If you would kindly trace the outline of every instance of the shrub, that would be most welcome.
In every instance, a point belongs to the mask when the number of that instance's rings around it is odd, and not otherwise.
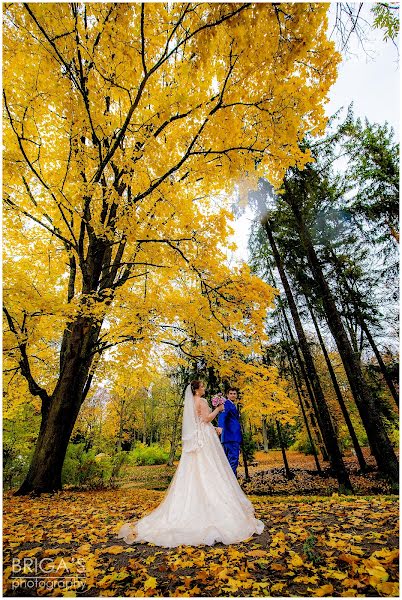
[[[243,449],[246,459],[247,462],[252,462],[254,459],[255,452],[257,449],[257,445],[255,441],[253,439],[252,434],[248,431],[244,431],[243,434]]]
[[[395,450],[399,448],[399,437],[400,439],[399,429],[393,427],[389,430],[388,431],[388,435],[390,439],[391,443]]]
[[[113,455],[110,462],[111,466],[110,476],[108,480],[110,486],[115,486],[117,478],[119,477],[122,468],[124,464],[128,463],[129,459],[128,452],[124,451],[120,451]],[[103,462],[104,457],[100,458]]]
[[[29,466],[30,456],[24,453],[20,453],[20,449],[15,447],[9,446],[6,443],[3,447],[3,480],[5,489],[9,489],[21,484],[25,476]]]
[[[90,489],[101,489],[105,487],[109,484],[113,470],[113,461],[110,456],[106,455],[102,456],[101,459],[97,458],[94,450],[84,451],[84,442],[77,444],[69,444],[62,470],[62,485],[66,485],[82,487]]]
[[[308,436],[306,431],[302,430],[298,435],[296,441],[290,446],[289,450],[293,451],[300,452],[307,455],[313,454],[313,450]]]
[[[169,453],[160,446],[158,444],[154,444],[150,446],[146,446],[144,443],[138,442],[135,445],[134,449],[129,452],[129,460],[130,464],[141,466],[146,465],[152,465],[165,464],[169,457]]]

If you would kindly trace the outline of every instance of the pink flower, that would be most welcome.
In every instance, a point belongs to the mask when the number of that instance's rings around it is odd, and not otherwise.
[[[212,397],[211,401],[213,406],[216,407],[219,405],[224,404],[226,400],[223,395],[222,393],[218,393],[218,394],[213,397]]]

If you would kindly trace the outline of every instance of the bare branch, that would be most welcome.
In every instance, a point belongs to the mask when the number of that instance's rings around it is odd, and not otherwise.
[[[22,340],[20,334],[17,330],[14,321],[5,305],[2,306],[10,329],[14,334],[16,338],[20,352],[20,358],[19,363],[22,375],[24,376],[28,383],[29,390],[32,395],[40,397],[44,405],[48,405],[50,401],[50,398],[45,389],[38,385],[32,375],[27,352],[27,342]],[[26,315],[24,315],[24,321],[22,327],[23,329],[25,326],[25,319]],[[24,333],[22,329],[20,333]]]
[[[14,203],[8,195],[4,200],[5,203],[9,205],[13,209],[18,211],[34,221],[49,231],[53,235],[59,239],[71,249],[76,249],[72,242],[66,238],[55,228],[50,227],[44,223],[39,219],[29,213]]]

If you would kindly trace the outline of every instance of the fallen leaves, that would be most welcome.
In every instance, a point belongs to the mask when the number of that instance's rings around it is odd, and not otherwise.
[[[312,594],[316,597],[323,597],[328,596],[333,594],[334,590],[332,584],[326,584],[314,590],[310,590],[312,589],[308,588],[309,590],[315,592]]]
[[[353,597],[398,595],[398,496],[363,497],[334,495],[329,497],[301,496],[291,498],[251,497],[258,517],[266,523],[264,533],[239,544],[191,547],[181,546],[169,549],[147,544],[126,545],[115,537],[119,524],[151,510],[160,503],[164,493],[146,490],[131,489],[100,492],[74,492],[74,502],[70,502],[72,493],[67,491],[35,498],[14,497],[8,492],[4,498],[4,593],[9,596],[21,573],[12,572],[13,559],[27,561],[25,566],[32,574],[32,565],[44,559],[55,581],[68,576],[76,580],[69,589],[37,589],[37,595],[52,596],[96,595],[115,597],[176,597],[217,596],[250,597],[273,596]],[[38,534],[37,542],[24,538],[24,532],[33,527]],[[17,593],[24,594],[21,583]]]
[[[152,577],[149,577],[144,583],[144,590],[146,591],[150,589],[156,589],[157,585],[157,581],[156,578]]]
[[[304,455],[298,452],[287,450],[286,452],[293,478],[289,480],[286,476],[281,451],[271,450],[267,453],[259,451],[255,455],[256,465],[248,468],[252,478],[250,482],[241,481],[242,488],[248,494],[279,496],[285,495],[289,496],[298,495],[321,495],[329,496],[333,493],[337,494],[338,483],[327,463],[321,461],[322,475],[318,474],[312,455]],[[344,462],[347,467],[355,494],[388,494],[392,493],[390,485],[378,475],[374,458],[366,447],[362,449],[367,464],[372,470],[362,475],[359,469],[359,465],[355,456],[344,456]],[[243,470],[239,469],[242,476]]]
[[[291,557],[291,559],[289,563],[292,567],[300,567],[304,565],[304,561],[300,555],[290,550],[289,553]]]

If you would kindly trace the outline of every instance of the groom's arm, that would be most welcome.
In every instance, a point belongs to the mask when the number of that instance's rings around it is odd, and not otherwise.
[[[218,427],[222,429],[223,428],[225,424],[225,420],[227,416],[228,412],[228,409],[226,401],[224,405],[225,409],[225,410],[219,413],[218,418]]]

